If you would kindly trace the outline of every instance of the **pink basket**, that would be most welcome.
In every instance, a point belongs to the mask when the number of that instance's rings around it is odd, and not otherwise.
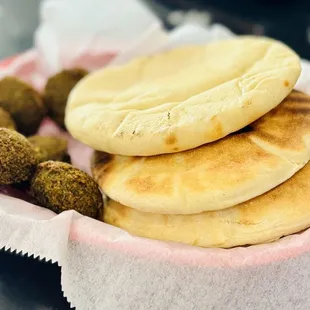
[[[151,257],[155,260],[167,260],[175,263],[204,266],[219,267],[239,267],[251,265],[260,265],[289,259],[310,251],[310,231],[309,229],[301,233],[285,237],[275,242],[268,244],[257,245],[248,247],[240,247],[229,249],[206,249],[169,242],[164,242],[131,236],[120,229],[92,219],[82,216],[73,222],[70,233],[70,238],[73,240],[98,246],[136,256],[143,257]],[[33,50],[17,56],[14,56],[0,61],[0,75],[10,74],[15,75],[31,83],[37,88],[41,89],[46,79],[40,72],[36,72],[37,68],[36,63],[37,53]]]

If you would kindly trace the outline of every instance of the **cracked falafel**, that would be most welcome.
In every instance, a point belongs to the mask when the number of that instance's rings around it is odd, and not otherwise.
[[[0,80],[0,107],[7,111],[11,116],[16,123],[17,131],[27,136],[35,133],[38,129],[46,113],[46,110],[43,104],[40,94],[29,85],[16,77],[12,77],[8,76]]]
[[[86,216],[96,218],[100,215],[103,205],[103,197],[94,180],[84,172],[76,168],[69,164],[55,161],[48,161],[39,164],[35,173],[31,181],[30,190],[31,195],[43,206],[57,213],[68,210],[74,210]]]
[[[0,107],[0,128],[7,128],[13,130],[17,129],[16,128],[16,125],[10,114],[7,111]]]
[[[28,138],[28,139],[34,147],[38,153],[39,161],[42,162],[50,160],[66,162],[71,163],[70,155],[67,153],[68,143],[66,139],[58,137],[52,136],[42,136],[36,135]]]
[[[64,120],[65,114],[65,110],[67,102],[68,97],[70,92],[77,83],[84,77],[89,73],[85,69],[76,68],[74,69],[64,70],[53,76],[49,78],[45,87],[43,98],[46,105],[48,109],[48,114],[60,127],[65,128]]]
[[[34,149],[31,144],[24,136],[20,134],[15,131],[5,128],[0,128],[0,185],[7,185],[21,182],[29,180],[38,162],[37,155]]]

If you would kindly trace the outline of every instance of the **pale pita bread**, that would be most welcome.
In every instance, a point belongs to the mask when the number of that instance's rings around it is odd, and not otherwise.
[[[73,89],[68,100],[66,115],[66,126],[72,136],[97,150],[113,154],[146,156],[184,151],[217,140],[251,123],[278,105],[292,90],[300,74],[300,59],[293,51],[283,44],[271,39],[255,37],[239,37],[237,38],[201,46],[184,47],[160,54],[135,60],[124,66],[102,69],[87,76]]]
[[[227,248],[237,246],[264,243],[276,240],[283,236],[299,232],[310,227],[310,164],[308,164],[289,180],[265,194],[234,207],[220,211],[211,211],[193,215],[166,215],[146,213],[129,208],[111,200],[107,204],[104,209],[104,221],[121,228],[135,235],[155,239],[180,242],[203,247],[218,247]]]
[[[213,143],[185,152],[148,157],[134,157],[116,156],[97,152],[94,158],[92,166],[93,176],[101,188],[110,198],[130,207],[141,211],[165,214],[192,214],[206,211],[224,209],[245,201],[264,193],[285,181],[306,164],[310,157],[310,97],[294,90],[279,106],[249,126],[242,132],[238,132]]]

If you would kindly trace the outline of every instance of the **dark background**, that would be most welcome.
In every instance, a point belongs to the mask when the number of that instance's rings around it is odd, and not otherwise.
[[[0,310],[43,310],[70,309],[69,305],[63,296],[61,291],[60,278],[60,269],[57,264],[53,264],[40,261],[31,257],[23,257],[17,253],[4,252],[4,250],[0,250]]]
[[[200,13],[205,12],[209,13],[211,17],[211,22],[218,22],[222,23],[238,34],[246,34],[255,33],[262,34],[282,40],[293,48],[304,58],[310,59],[310,0],[200,0],[141,0],[151,7],[165,23],[169,29],[173,26],[169,21],[169,14],[173,11],[184,11],[195,10]],[[12,54],[22,51],[31,47],[33,33],[39,22],[39,5],[42,0],[0,0],[0,58],[6,57]],[[87,18],[83,22],[87,22]]]
[[[224,24],[237,34],[250,34],[255,33],[265,35],[279,39],[289,45],[295,50],[304,58],[310,59],[310,1],[306,0],[253,0],[249,1],[243,0],[209,0],[205,1],[199,0],[158,0],[154,1],[147,1],[161,16],[165,20],[168,27],[172,27],[168,20],[169,12],[177,10],[189,11],[190,10],[196,10],[199,12],[208,12],[211,17],[211,22],[218,22]]]
[[[310,59],[310,47],[309,43],[310,33],[310,1],[300,0],[291,1],[277,0],[269,1],[265,0],[239,1],[210,0],[206,1],[192,0],[182,0],[150,1],[145,0],[163,20],[167,28],[175,26],[170,22],[171,11],[187,11],[194,10],[199,13],[207,12],[211,22],[221,22],[237,34],[246,34],[253,33],[265,35],[280,39],[296,50],[302,57]],[[28,309],[32,310],[41,309],[70,309],[69,305],[62,296],[60,282],[60,269],[57,265],[39,261],[32,258],[24,258],[17,254],[8,253],[1,249],[0,254],[0,310]],[[0,38],[0,59],[32,47],[32,35],[38,23],[38,16],[40,0],[0,0]],[[12,26],[18,21],[22,26],[20,31],[12,31]]]

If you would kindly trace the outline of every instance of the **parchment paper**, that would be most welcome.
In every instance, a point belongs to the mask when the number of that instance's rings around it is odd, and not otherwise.
[[[3,187],[0,196],[0,247],[57,263],[62,267],[61,279],[62,289],[69,302],[78,309],[130,309],[134,310],[159,309],[179,310],[202,309],[309,309],[310,305],[310,230],[284,238],[271,244],[235,248],[227,250],[219,249],[205,249],[178,244],[135,237],[119,229],[92,219],[82,216],[74,211],[68,211],[56,216],[53,212],[8,195],[22,198],[22,194]],[[219,25],[206,30],[194,25],[186,25],[171,34],[160,35],[155,31],[148,32],[109,65],[125,62],[137,55],[153,53],[159,50],[190,43],[198,44],[233,35]],[[33,83],[37,88],[42,88],[46,77],[37,69],[38,53],[36,49],[21,56],[1,69],[0,75],[13,74]],[[45,120],[40,130],[41,134],[65,135],[69,140],[69,151],[72,156],[74,165],[89,172],[89,158],[92,151],[63,133],[49,120]],[[310,94],[310,65],[304,61],[302,75],[296,88]],[[149,45],[153,37],[156,44]]]

